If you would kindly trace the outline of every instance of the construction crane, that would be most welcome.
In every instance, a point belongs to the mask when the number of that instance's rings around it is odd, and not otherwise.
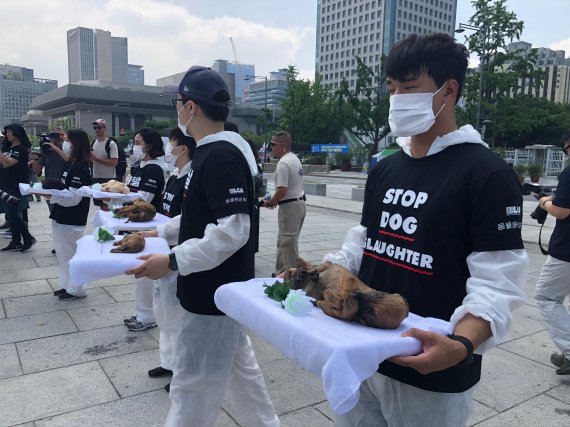
[[[232,37],[230,35],[229,39],[231,43],[232,48],[235,61],[236,64],[239,64],[239,61],[237,51]]]

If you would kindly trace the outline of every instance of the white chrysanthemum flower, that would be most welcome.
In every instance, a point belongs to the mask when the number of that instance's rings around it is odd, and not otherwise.
[[[290,290],[290,291],[287,297],[282,303],[284,309],[289,313],[296,316],[300,316],[304,315],[308,313],[312,310],[313,306],[312,302],[316,299],[306,296],[305,291],[298,289],[300,290]]]

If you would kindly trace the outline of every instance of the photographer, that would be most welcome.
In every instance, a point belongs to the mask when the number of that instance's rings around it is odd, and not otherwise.
[[[542,268],[535,292],[535,297],[550,335],[556,346],[562,353],[553,353],[550,357],[551,362],[558,367],[555,374],[562,375],[570,375],[570,315],[563,304],[564,300],[570,293],[570,166],[565,168],[559,177],[558,185],[554,196],[543,197],[539,198],[539,205],[549,214],[556,218],[556,223],[550,240],[547,259]],[[570,155],[570,129],[561,138],[564,153],[568,158]]]

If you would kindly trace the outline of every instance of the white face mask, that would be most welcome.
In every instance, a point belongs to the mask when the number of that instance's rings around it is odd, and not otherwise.
[[[66,154],[70,154],[72,150],[72,147],[70,142],[68,141],[64,141],[62,145],[62,151]]]
[[[136,160],[142,160],[145,156],[145,154],[143,150],[143,147],[139,145],[134,145],[133,148],[133,155]]]
[[[180,113],[184,108],[185,106],[189,101],[188,102],[184,104],[180,111],[177,112],[178,116],[178,126],[179,128],[185,136],[190,137],[192,136],[187,132],[187,127],[193,118],[194,114],[192,114],[186,124],[182,124],[180,121]]]
[[[433,109],[433,98],[445,85],[445,84],[434,93],[421,93],[399,94],[390,96],[389,124],[392,134],[399,137],[408,137],[418,135],[427,132],[434,124],[436,118],[446,105],[445,102],[438,112],[434,116]]]

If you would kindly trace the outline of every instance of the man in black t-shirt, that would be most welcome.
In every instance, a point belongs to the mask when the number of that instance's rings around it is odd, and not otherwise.
[[[226,384],[236,404],[236,409],[242,422],[247,425],[280,426],[269,396],[249,339],[241,325],[218,310],[214,302],[214,291],[224,283],[249,280],[254,277],[253,260],[252,222],[254,197],[252,177],[257,174],[257,166],[248,144],[237,133],[224,131],[224,122],[229,112],[228,104],[230,99],[226,84],[219,74],[206,67],[194,66],[189,69],[180,84],[165,87],[165,92],[178,94],[173,101],[178,114],[178,126],[185,135],[191,134],[198,142],[184,187],[182,214],[170,220],[165,229],[169,238],[178,235],[178,243],[169,255],[152,255],[140,257],[146,261],[140,266],[127,272],[138,277],[163,278],[173,271],[180,273],[177,280],[177,295],[181,305],[165,313],[165,321],[176,331],[172,335],[172,363],[173,377],[170,388],[171,407],[165,426],[205,426],[214,424],[224,397]]]
[[[542,197],[539,201],[539,205],[549,214],[556,218],[556,224],[551,237],[548,250],[549,256],[544,264],[536,287],[535,296],[550,336],[561,353],[553,353],[550,357],[551,362],[558,367],[555,374],[562,375],[570,375],[570,315],[564,304],[565,298],[570,295],[570,165],[561,172],[554,196]],[[570,129],[561,138],[565,156],[570,157]]]
[[[466,74],[468,51],[447,34],[432,34],[424,36],[412,35],[394,45],[386,61],[387,85],[390,92],[390,128],[402,150],[378,163],[371,171],[367,181],[360,225],[350,230],[341,251],[325,256],[324,261],[343,265],[369,286],[381,291],[399,293],[407,299],[411,312],[426,317],[440,318],[453,324],[453,334],[447,336],[415,328],[404,332],[403,336],[415,338],[421,342],[423,350],[419,355],[394,357],[381,363],[377,373],[362,383],[359,402],[350,412],[336,416],[336,426],[363,427],[381,425],[461,426],[467,423],[473,404],[473,387],[480,379],[481,353],[496,344],[506,333],[515,307],[522,305],[528,260],[521,238],[522,214],[521,188],[513,171],[504,161],[490,151],[477,132],[469,125],[457,129],[455,107]]]

